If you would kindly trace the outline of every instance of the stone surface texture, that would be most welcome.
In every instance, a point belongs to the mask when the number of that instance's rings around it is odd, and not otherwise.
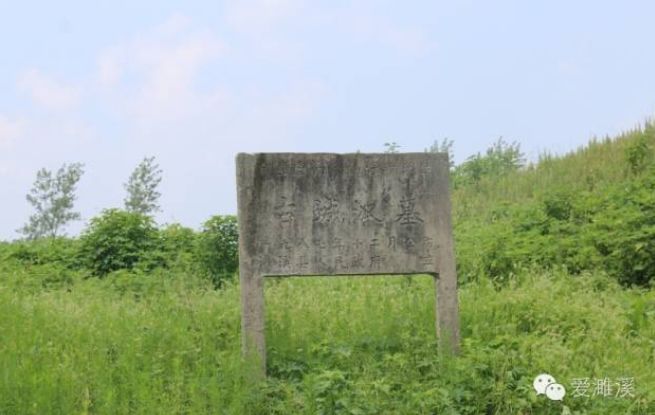
[[[379,274],[430,274],[436,277],[437,305],[436,326],[438,334],[451,351],[458,351],[459,335],[455,265],[453,247],[448,178],[449,170],[447,155],[438,153],[361,154],[300,153],[237,154],[238,213],[240,233],[240,275],[242,294],[242,323],[244,353],[255,353],[260,357],[263,372],[265,365],[263,278],[269,276],[354,275]]]

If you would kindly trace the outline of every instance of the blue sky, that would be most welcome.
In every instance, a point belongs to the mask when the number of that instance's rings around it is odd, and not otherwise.
[[[422,151],[435,140],[453,139],[456,163],[486,148],[500,136],[519,143],[530,158],[545,150],[560,154],[583,145],[593,136],[613,135],[636,126],[655,113],[655,55],[653,50],[655,3],[644,1],[548,1],[462,1],[444,2],[255,0],[251,1],[110,1],[0,2],[0,239],[12,239],[32,211],[25,198],[39,168],[55,169],[64,163],[84,162],[86,171],[79,184],[77,206],[84,219],[68,227],[68,234],[76,234],[88,219],[108,207],[121,207],[124,196],[123,183],[143,156],[155,156],[163,170],[160,223],[178,222],[196,228],[211,215],[236,212],[234,158],[237,152],[278,151],[319,152],[380,152],[385,141],[397,141],[403,151]]]

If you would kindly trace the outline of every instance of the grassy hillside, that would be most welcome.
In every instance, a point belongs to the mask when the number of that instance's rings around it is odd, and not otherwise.
[[[434,332],[434,287],[430,276],[272,279],[266,282],[268,361],[269,376],[263,384],[249,384],[250,363],[240,359],[239,288],[235,281],[218,284],[197,266],[192,231],[175,227],[162,230],[163,240],[143,256],[131,269],[118,269],[99,276],[86,266],[79,240],[58,240],[53,242],[0,244],[0,414],[194,414],[198,413],[275,414],[655,414],[655,293],[650,287],[655,268],[655,208],[654,129],[650,125],[612,140],[599,141],[564,157],[543,157],[537,164],[517,171],[480,177],[476,182],[457,186],[452,195],[459,269],[462,352],[457,358],[438,354]],[[532,379],[546,371],[568,390],[562,403],[534,394]],[[132,219],[115,212],[105,218],[120,222]],[[597,391],[596,381],[608,380],[611,390]],[[213,247],[209,232],[201,238],[203,244]],[[585,378],[589,387],[583,391],[578,387]]]
[[[526,168],[503,177],[486,177],[476,186],[461,186],[453,196],[453,204],[460,215],[467,217],[479,216],[495,208],[500,204],[522,202],[542,198],[551,192],[566,189],[573,192],[599,189],[627,181],[651,167],[654,161],[653,150],[655,143],[655,125],[648,121],[644,125],[613,138],[607,137],[600,139],[595,138],[577,150],[561,156],[556,156],[546,153],[542,154],[536,162],[530,163]]]
[[[485,276],[500,281],[523,267],[537,265],[542,268],[563,267],[575,274],[585,270],[603,269],[625,285],[648,286],[655,274],[655,127],[648,123],[642,128],[636,129],[615,139],[593,140],[589,145],[563,157],[542,156],[539,162],[507,174],[482,177],[479,182],[457,188],[453,195],[453,209],[460,278],[461,282]]]

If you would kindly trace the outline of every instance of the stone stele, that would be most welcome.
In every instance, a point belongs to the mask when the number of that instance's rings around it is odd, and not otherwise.
[[[241,154],[236,159],[238,196],[239,246],[239,263],[241,290],[243,349],[245,354],[255,353],[260,360],[261,370],[265,374],[265,346],[263,278],[269,276],[353,275],[382,274],[432,274],[436,280],[436,329],[441,345],[456,353],[458,349],[459,337],[457,286],[453,245],[448,178],[449,166],[447,154],[437,153],[364,154],[299,153],[269,153]]]

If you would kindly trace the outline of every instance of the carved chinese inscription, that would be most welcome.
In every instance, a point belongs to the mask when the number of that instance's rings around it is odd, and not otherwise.
[[[340,205],[336,198],[330,197],[324,197],[313,200],[312,221],[325,224],[335,223],[343,221],[343,217],[340,213],[339,209]]]
[[[280,223],[285,224],[292,223],[295,219],[295,204],[286,198],[287,197],[282,196],[280,201],[274,208],[274,214]]]
[[[264,356],[262,279],[268,276],[392,274],[429,273],[437,278],[438,301],[437,328],[455,351],[458,343],[456,279],[453,253],[448,180],[448,163],[446,155],[429,153],[403,154],[240,154],[237,158],[237,168],[240,238],[240,272],[243,307],[244,348]]]
[[[415,198],[411,197],[403,197],[400,201],[400,206],[401,212],[396,216],[395,220],[404,225],[415,224],[423,221],[418,213],[415,209]]]

